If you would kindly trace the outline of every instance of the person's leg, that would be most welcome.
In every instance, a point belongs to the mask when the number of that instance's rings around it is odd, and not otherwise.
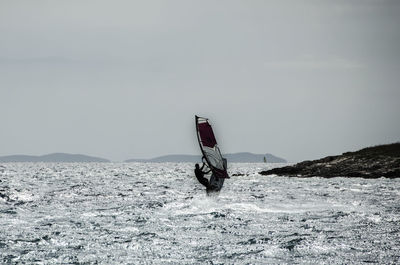
[[[210,185],[209,190],[214,191],[220,191],[222,187],[224,182],[224,178],[220,178],[212,174],[210,179],[209,184]]]
[[[210,185],[208,179],[207,179],[203,177],[204,178],[198,179],[200,183],[206,187],[207,188],[209,188]]]

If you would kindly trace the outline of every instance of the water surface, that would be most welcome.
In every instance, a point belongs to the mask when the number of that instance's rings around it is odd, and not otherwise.
[[[257,175],[259,171],[271,168],[274,164],[229,164],[230,173],[244,173],[226,181],[219,196],[206,196],[205,190],[194,177],[192,164],[180,163],[132,163],[128,164],[116,163],[10,163],[2,165],[0,174],[0,263],[73,263],[77,264],[150,263],[160,264],[171,263],[231,263],[240,264],[285,263],[400,263],[400,180],[376,179],[372,180],[336,178],[331,179],[315,178],[304,179]]]

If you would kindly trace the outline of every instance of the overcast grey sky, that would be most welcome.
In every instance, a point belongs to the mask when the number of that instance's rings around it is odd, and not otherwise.
[[[294,161],[317,158],[373,145],[400,141],[400,1],[369,0],[321,1],[282,1],[252,0],[234,1],[182,0],[136,1],[112,0],[32,1],[0,0],[0,155],[19,154],[39,155],[54,152],[81,153],[104,157],[116,161],[132,158],[144,158],[176,153],[200,154],[194,128],[194,114],[210,117],[222,152],[244,151],[273,154]]]

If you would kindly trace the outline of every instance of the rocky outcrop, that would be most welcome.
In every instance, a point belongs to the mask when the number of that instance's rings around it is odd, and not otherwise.
[[[274,174],[282,176],[297,177],[322,177],[326,178],[339,177],[350,177],[373,178],[378,178],[382,177],[391,178],[400,178],[400,143],[395,143],[393,144],[383,145],[366,148],[355,152],[349,152],[336,156],[329,156],[318,160],[306,161],[290,166],[282,167],[260,172],[263,175],[270,175]]]

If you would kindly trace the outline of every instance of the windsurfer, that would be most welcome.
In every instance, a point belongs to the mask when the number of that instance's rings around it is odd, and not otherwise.
[[[195,171],[194,169],[195,175],[198,181],[208,189],[211,189],[210,183],[209,183],[208,179],[204,177],[204,175],[209,173],[211,170],[204,172],[202,171],[205,165],[204,161],[203,164],[201,168],[200,169],[199,164],[196,163],[195,166]]]

